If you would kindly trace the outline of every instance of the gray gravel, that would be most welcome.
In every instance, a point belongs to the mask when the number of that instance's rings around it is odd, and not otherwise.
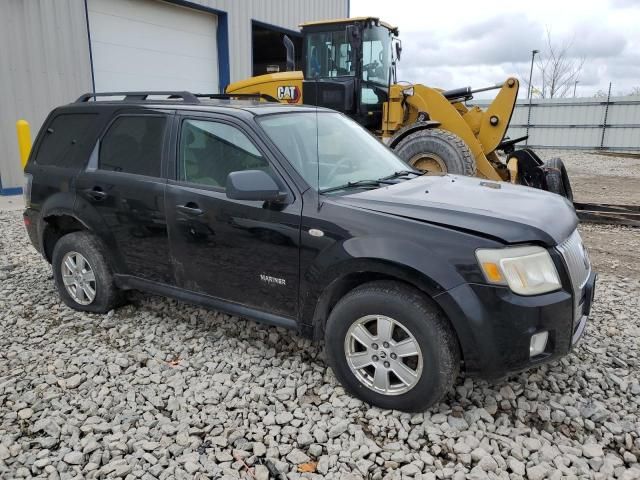
[[[638,279],[606,273],[601,276],[592,320],[585,338],[572,354],[556,363],[514,376],[497,384],[463,378],[441,405],[420,415],[374,409],[345,394],[324,362],[322,348],[289,332],[153,296],[136,294],[132,304],[106,315],[81,314],[68,309],[57,298],[48,266],[27,243],[19,212],[0,212],[0,477],[7,478],[38,476],[53,478],[276,478],[276,470],[290,478],[378,479],[551,478],[640,479],[640,309]],[[316,462],[315,473],[298,474],[299,463]]]
[[[603,154],[596,151],[582,150],[537,149],[536,152],[545,161],[554,157],[558,157],[562,158],[567,167],[569,174],[584,176],[602,176],[633,177],[636,181],[640,180],[640,158],[637,152],[630,154],[621,153],[616,155],[612,152],[607,154]]]
[[[640,157],[637,152],[635,156],[622,154],[618,156],[606,155],[597,152],[581,150],[566,150],[538,149],[537,152],[544,161],[554,157],[560,157],[564,162],[568,172],[576,201],[602,203],[640,205]]]

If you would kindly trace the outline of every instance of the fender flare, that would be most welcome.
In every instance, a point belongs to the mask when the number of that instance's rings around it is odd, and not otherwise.
[[[381,278],[391,278],[415,288],[433,299],[440,293],[444,293],[445,289],[431,278],[408,265],[396,263],[388,260],[373,257],[371,258],[357,258],[346,260],[324,272],[312,289],[308,290],[302,297],[303,301],[301,305],[301,326],[311,332],[314,338],[322,337],[328,313],[338,299],[357,285]]]
[[[52,260],[47,257],[44,242],[45,236],[45,232],[49,226],[47,219],[51,217],[60,216],[67,216],[75,219],[86,228],[89,229],[85,222],[78,218],[74,211],[75,201],[75,195],[65,192],[59,192],[48,198],[41,207],[36,226],[37,237],[39,245],[39,249],[45,259],[50,262]]]
[[[100,240],[106,249],[109,255],[111,267],[117,272],[125,271],[124,261],[115,246],[115,240],[112,234],[99,215],[81,215],[78,211],[78,203],[83,201],[74,194],[60,193],[52,196],[43,205],[39,217],[37,228],[38,241],[41,249],[42,254],[47,261],[51,262],[46,253],[44,242],[46,229],[50,228],[46,219],[57,216],[66,216],[74,219],[87,231],[95,234]]]
[[[441,124],[440,122],[431,120],[426,120],[424,121],[419,121],[404,127],[399,130],[393,135],[388,143],[389,148],[393,149],[407,136],[411,134],[421,130],[438,128]]]

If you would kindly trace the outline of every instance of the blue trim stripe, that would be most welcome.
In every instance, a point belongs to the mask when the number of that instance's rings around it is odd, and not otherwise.
[[[2,178],[0,174],[0,196],[19,195],[23,193],[23,188],[21,187],[11,187],[3,188],[2,185]]]
[[[4,189],[0,187],[0,196],[2,196],[21,195],[23,192],[23,188],[21,187],[5,188]]]
[[[228,25],[228,16],[225,12],[224,14],[218,14],[217,39],[218,57],[219,92],[224,94],[226,87],[230,82],[229,44]]]

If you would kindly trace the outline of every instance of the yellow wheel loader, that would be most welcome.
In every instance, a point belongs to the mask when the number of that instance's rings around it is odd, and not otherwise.
[[[570,183],[562,161],[555,158],[546,166],[533,151],[527,148],[516,148],[516,144],[527,137],[510,140],[504,138],[516,103],[519,84],[517,78],[509,78],[502,84],[474,90],[470,86],[447,91],[422,85],[396,81],[396,64],[400,59],[402,49],[396,28],[374,17],[353,18],[301,24],[303,39],[302,70],[295,70],[293,44],[286,36],[284,41],[287,54],[287,71],[257,76],[231,84],[225,89],[228,94],[259,94],[272,97],[281,102],[322,106],[343,112],[377,135],[402,158],[414,167],[429,173],[450,173],[481,177],[490,180],[510,182],[548,190],[572,199]],[[476,92],[499,89],[494,101],[485,109],[465,105]],[[505,153],[504,161],[496,154],[500,150]]]

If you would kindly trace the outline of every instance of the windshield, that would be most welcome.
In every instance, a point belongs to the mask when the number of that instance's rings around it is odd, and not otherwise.
[[[282,153],[306,181],[310,185],[321,191],[360,181],[377,180],[411,168],[384,145],[355,122],[341,114],[332,112],[300,112],[265,116],[259,119],[260,124]]]
[[[375,27],[365,28],[363,34],[363,45],[362,49],[363,57],[363,67],[362,72],[363,80],[374,83],[386,86],[389,80],[389,69],[391,58],[391,33],[386,27]]]

